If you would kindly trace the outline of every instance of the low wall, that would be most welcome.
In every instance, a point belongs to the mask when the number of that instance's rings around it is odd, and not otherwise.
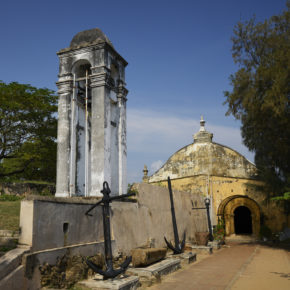
[[[98,199],[70,198],[29,197],[21,203],[20,222],[21,233],[18,243],[30,246],[32,251],[38,251],[99,241],[103,241],[103,230],[102,211],[101,206],[96,207],[91,213],[94,216],[88,216],[84,213],[89,209],[91,205],[96,203]],[[135,186],[138,192],[135,202],[118,202],[116,201],[111,204],[111,225],[112,237],[115,241],[115,250],[127,254],[134,248],[148,244],[149,242],[153,243],[155,247],[165,247],[164,236],[169,240],[174,240],[169,194],[167,188],[142,183]],[[207,231],[207,222],[205,210],[192,210],[192,205],[199,207],[203,206],[203,197],[196,194],[174,191],[173,193],[176,217],[180,240],[184,232],[186,232],[186,241],[193,241],[195,231]]]
[[[93,198],[60,198],[36,196],[29,196],[21,202],[20,221],[20,231],[19,244],[29,246],[32,250],[24,257],[25,265],[25,281],[33,281],[32,285],[39,285],[40,274],[37,265],[43,265],[44,263],[55,264],[58,257],[65,255],[75,255],[92,256],[103,251],[103,228],[102,209],[101,205],[91,211],[92,216],[85,215],[86,211],[100,199]],[[168,188],[142,183],[135,186],[139,194],[132,200],[123,202],[119,201],[111,202],[111,222],[112,244],[114,255],[121,253],[128,255],[133,248],[148,245],[155,247],[166,247],[164,237],[174,242],[170,201]],[[207,231],[206,210],[192,210],[192,207],[204,207],[204,197],[200,195],[177,191],[173,192],[176,217],[180,240],[186,231],[186,242],[193,242],[195,231]]]
[[[165,247],[164,236],[169,240],[174,242],[174,238],[169,193],[167,188],[144,183],[140,183],[135,186],[138,192],[137,203],[133,204],[118,202],[112,203],[112,224],[113,234],[116,241],[116,245],[120,251],[127,253],[133,248],[150,243],[153,243],[155,247]],[[196,231],[207,231],[207,219],[205,210],[192,210],[192,204],[196,207],[204,207],[204,197],[200,195],[173,190],[174,205],[180,241],[185,231],[186,233],[186,240],[192,242]]]

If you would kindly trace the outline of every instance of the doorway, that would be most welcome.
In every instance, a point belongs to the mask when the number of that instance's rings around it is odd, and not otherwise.
[[[251,234],[253,233],[252,228],[252,220],[251,211],[245,206],[238,206],[234,211],[234,220],[235,234]]]

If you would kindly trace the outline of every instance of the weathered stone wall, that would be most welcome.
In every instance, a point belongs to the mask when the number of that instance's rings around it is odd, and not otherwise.
[[[85,213],[96,200],[76,198],[69,199],[40,197],[22,201],[20,221],[21,232],[19,243],[31,246],[32,251],[38,251],[71,246],[79,244],[86,244],[103,241],[103,224],[101,211],[101,207],[98,207],[91,212],[94,216],[86,216]],[[149,242],[153,243],[155,247],[165,247],[164,236],[169,240],[173,240],[173,231],[171,215],[169,194],[167,188],[145,184],[137,184],[136,188],[138,191],[137,202],[113,202],[111,208],[111,216],[112,236],[115,241],[114,246],[115,252],[129,253],[131,249],[148,244]],[[205,210],[195,211],[192,210],[192,204],[198,207],[203,205],[203,197],[196,194],[174,191],[174,199],[176,216],[180,238],[185,230],[187,237],[187,241],[193,241],[195,231],[207,231],[207,222]]]
[[[199,175],[195,176],[192,176],[170,180],[174,189],[193,193],[206,195],[208,193],[212,196],[213,208],[212,214],[213,224],[217,224],[218,216],[218,211],[221,205],[227,198],[235,196],[244,196],[255,201],[259,206],[261,216],[257,221],[258,224],[252,225],[257,229],[256,232],[259,232],[260,222],[265,224],[274,232],[282,231],[285,227],[289,227],[290,223],[289,216],[285,215],[283,203],[284,202],[270,201],[266,194],[262,189],[263,182],[257,180],[244,178],[237,178],[222,176],[218,176]],[[165,186],[167,185],[167,180],[151,183],[154,184],[159,184]],[[235,203],[235,208],[244,204],[239,203]],[[231,230],[227,230],[228,233],[233,233],[233,230],[231,226]]]
[[[131,204],[118,202],[112,203],[113,227],[113,233],[116,240],[116,246],[123,251],[128,252],[133,248],[152,242],[155,247],[165,247],[164,236],[168,239],[174,241],[169,193],[167,188],[159,186],[155,186],[143,183],[135,185],[138,192],[137,203]],[[179,191],[175,190],[173,194],[176,217],[180,240],[185,231],[187,241],[194,241],[194,235],[196,231],[207,231],[207,219],[205,210],[192,210],[192,206],[200,207],[204,207],[204,199],[202,195]]]
[[[51,184],[47,184],[29,183],[0,183],[0,194],[17,195],[34,195],[41,194],[45,195],[50,194],[54,194],[55,192],[55,185]]]

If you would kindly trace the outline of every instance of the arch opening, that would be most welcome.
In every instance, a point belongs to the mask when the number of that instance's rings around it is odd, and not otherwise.
[[[234,211],[234,222],[235,234],[248,234],[248,235],[253,233],[252,224],[252,219],[251,212],[248,207],[244,206],[238,206]]]
[[[90,85],[91,65],[88,60],[82,59],[75,63],[72,71],[75,79],[72,106],[71,108],[72,112],[71,119],[72,117],[72,140],[71,142],[73,150],[71,154],[73,160],[71,172],[73,171],[71,179],[74,186],[74,190],[73,195],[80,196],[88,196],[90,189],[90,180],[89,173],[91,154],[91,125],[92,103],[92,91]]]

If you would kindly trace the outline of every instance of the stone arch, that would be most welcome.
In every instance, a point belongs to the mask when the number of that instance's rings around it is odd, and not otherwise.
[[[251,213],[252,225],[252,231],[254,236],[258,236],[260,229],[260,208],[257,202],[247,196],[239,195],[235,195],[227,198],[223,200],[219,206],[218,211],[218,216],[223,218],[225,223],[225,230],[227,235],[235,234],[234,213],[237,208],[243,206],[249,209]]]
[[[88,73],[90,76],[91,72],[91,64],[88,60],[84,59],[81,59],[77,61],[73,64],[72,70],[72,74],[73,72],[76,76],[76,78],[86,77],[85,76],[86,70],[88,70]]]

